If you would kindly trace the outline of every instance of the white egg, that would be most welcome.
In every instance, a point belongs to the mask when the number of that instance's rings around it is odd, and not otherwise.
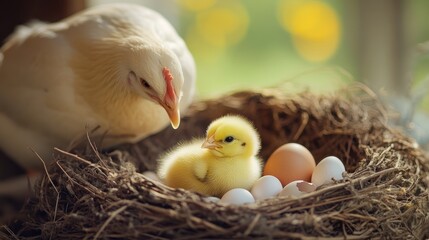
[[[156,181],[161,182],[160,178],[158,176],[155,172],[151,171],[146,171],[142,173],[144,176],[154,181]]]
[[[299,197],[310,192],[314,191],[316,188],[317,187],[313,184],[302,180],[296,180],[286,185],[283,189],[278,195],[279,196]]]
[[[321,185],[333,182],[332,179],[339,180],[343,179],[342,173],[346,171],[344,165],[341,160],[334,156],[329,156],[320,161],[316,166],[313,172],[311,180],[313,184],[317,186],[321,186]]]
[[[241,204],[250,203],[254,203],[255,201],[254,197],[252,195],[248,190],[241,188],[234,188],[225,193],[222,197],[219,202],[222,203],[233,204],[237,204],[237,205]]]
[[[254,184],[251,190],[251,193],[255,199],[256,200],[261,200],[276,196],[282,189],[282,185],[280,181],[280,180],[275,177],[270,175],[266,175],[258,179]]]

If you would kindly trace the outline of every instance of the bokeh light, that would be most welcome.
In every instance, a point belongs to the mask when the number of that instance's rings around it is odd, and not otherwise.
[[[245,8],[240,4],[235,2],[225,3],[219,4],[203,11],[200,11],[195,14],[195,19],[189,27],[189,31],[187,35],[187,40],[191,46],[202,47],[205,49],[210,48],[214,48],[215,51],[223,50],[227,47],[235,44],[242,40],[246,33],[249,23],[249,18]],[[196,50],[199,52],[200,48]]]
[[[341,29],[340,28],[340,21],[334,9],[329,5],[321,1],[311,0],[296,1],[292,0],[284,0],[280,2],[279,11],[279,20],[284,29],[290,33],[291,35],[294,46],[302,57],[309,61],[324,61],[330,58],[336,51],[339,45]]]
[[[222,48],[238,43],[244,37],[248,27],[249,19],[246,11],[241,4],[226,4],[228,5],[218,6],[197,14],[195,24],[197,32],[206,42],[215,47]]]

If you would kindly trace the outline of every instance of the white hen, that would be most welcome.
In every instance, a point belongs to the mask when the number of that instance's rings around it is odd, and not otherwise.
[[[40,169],[42,165],[29,148],[35,149],[46,161],[52,159],[51,154],[53,147],[65,147],[74,139],[84,134],[89,129],[99,126],[100,134],[107,131],[109,134],[127,136],[108,141],[107,146],[123,142],[134,142],[165,127],[170,121],[174,128],[178,127],[180,120],[180,110],[185,110],[193,98],[195,85],[195,66],[193,58],[183,41],[169,23],[159,14],[142,6],[127,4],[105,4],[86,10],[57,23],[49,24],[38,23],[20,27],[1,48],[0,65],[0,148],[27,169]]]

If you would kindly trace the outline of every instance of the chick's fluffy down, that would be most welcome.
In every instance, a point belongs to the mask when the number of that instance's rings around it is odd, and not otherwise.
[[[221,197],[224,193],[233,188],[241,188],[250,189],[254,182],[260,177],[261,171],[261,163],[259,159],[255,157],[249,161],[249,159],[244,159],[232,160],[227,158],[223,159],[214,159],[212,154],[207,149],[201,149],[201,144],[205,139],[198,139],[186,144],[182,145],[173,151],[161,158],[158,170],[158,175],[166,185],[176,188],[182,188],[213,196]],[[208,171],[203,179],[198,176],[198,172],[203,172]],[[246,160],[247,164],[242,163]]]
[[[171,187],[191,190],[205,194],[220,197],[226,192],[234,188],[241,188],[250,189],[253,184],[261,175],[261,162],[257,155],[260,145],[260,141],[257,132],[248,121],[243,118],[236,116],[226,116],[215,121],[208,127],[206,139],[197,139],[185,144],[180,145],[159,160],[158,174],[165,184]],[[207,148],[201,145],[211,139],[219,144],[219,148]],[[222,140],[229,136],[235,137],[237,142],[236,144]]]

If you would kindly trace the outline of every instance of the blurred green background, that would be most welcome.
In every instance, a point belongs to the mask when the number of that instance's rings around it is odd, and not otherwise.
[[[329,89],[351,79],[343,78],[336,68],[340,67],[350,73],[356,72],[354,60],[350,57],[352,50],[346,41],[341,41],[341,17],[339,13],[345,8],[340,1],[325,2],[319,1],[308,1],[303,4],[292,1],[224,1],[202,0],[208,4],[203,8],[196,9],[193,1],[185,0],[180,2],[183,10],[182,15],[185,20],[185,25],[180,29],[196,59],[199,77],[198,88],[202,96],[211,96],[238,89],[258,88],[272,86],[286,82],[293,82],[319,90]]]

